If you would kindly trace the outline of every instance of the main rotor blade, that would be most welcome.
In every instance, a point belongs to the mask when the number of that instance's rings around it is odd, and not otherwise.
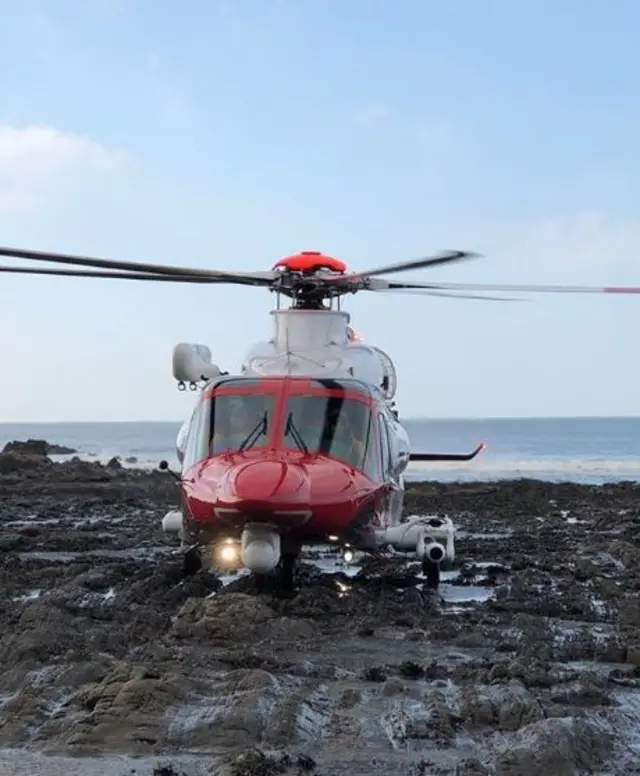
[[[353,273],[343,276],[348,280],[379,276],[385,274],[394,274],[403,271],[425,268],[462,261],[479,257],[479,254],[466,251],[446,251],[431,257],[427,257],[415,260],[407,261],[384,266],[361,272]]]
[[[0,247],[0,256],[35,260],[63,264],[140,272],[167,276],[171,275],[183,277],[191,276],[215,279],[219,282],[225,282],[249,285],[270,285],[277,276],[275,272],[235,273],[222,271],[199,269],[167,265],[148,264],[137,262],[123,261],[40,251],[25,250],[6,247]]]
[[[366,289],[381,293],[404,293],[422,295],[427,295],[459,299],[467,299],[489,301],[501,301],[506,302],[525,301],[521,299],[506,297],[498,297],[486,295],[467,294],[457,293],[449,293],[435,289],[415,287],[392,286],[394,287]]]
[[[118,273],[114,272],[64,269],[26,268],[8,267],[0,266],[0,273],[25,274],[35,275],[89,277],[101,278],[168,282],[187,283],[202,283],[207,284],[225,282],[213,278],[199,277],[186,275],[182,277],[175,275],[162,275],[131,272],[124,272]]]
[[[457,283],[441,283],[425,284],[421,287],[417,284],[395,284],[391,281],[384,289],[390,289],[398,287],[405,288],[409,287],[418,288],[422,287],[434,290],[459,291],[534,293],[565,293],[588,294],[640,294],[640,286],[585,286],[541,285],[511,285],[489,284]],[[382,288],[375,288],[371,290],[385,290]]]
[[[426,290],[423,292],[427,295],[458,299],[465,299],[489,301],[508,302],[520,302],[525,300],[516,298],[506,297],[499,297],[484,295],[448,293],[437,291],[430,291]],[[391,289],[389,291],[413,293],[420,293],[420,291],[416,289]]]

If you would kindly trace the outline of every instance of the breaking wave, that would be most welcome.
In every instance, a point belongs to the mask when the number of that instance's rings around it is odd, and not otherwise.
[[[533,458],[531,459],[509,460],[498,459],[473,461],[465,464],[456,463],[428,464],[411,464],[405,478],[409,481],[435,480],[444,482],[459,481],[481,481],[505,479],[530,478],[556,482],[570,482],[600,484],[608,482],[633,481],[640,481],[640,459],[571,459]]]

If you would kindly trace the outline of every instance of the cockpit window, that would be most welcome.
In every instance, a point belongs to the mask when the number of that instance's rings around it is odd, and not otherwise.
[[[324,453],[340,459],[359,469],[363,468],[368,445],[370,444],[370,411],[367,405],[357,400],[333,396],[298,395],[289,397],[285,413],[283,442],[286,447],[312,453]]]
[[[265,445],[272,425],[275,400],[274,396],[269,394],[255,394],[233,395],[214,395],[211,401],[211,418],[209,442],[210,455],[214,455],[226,452],[242,451]]]

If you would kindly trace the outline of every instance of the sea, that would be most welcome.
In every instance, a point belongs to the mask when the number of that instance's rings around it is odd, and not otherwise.
[[[421,452],[469,452],[483,441],[488,447],[469,463],[412,464],[406,474],[409,481],[433,480],[442,482],[461,481],[481,481],[523,478],[598,484],[623,481],[640,481],[640,417],[591,417],[579,418],[439,419],[404,420],[414,450]],[[105,462],[117,455],[125,465],[147,468],[156,467],[163,458],[177,468],[175,442],[181,421],[171,422],[0,423],[0,450],[7,441],[35,438],[74,448],[82,458]]]

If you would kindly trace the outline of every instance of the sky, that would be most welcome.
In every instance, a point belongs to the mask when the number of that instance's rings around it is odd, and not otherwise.
[[[342,258],[353,271],[451,249],[475,250],[484,257],[446,269],[405,273],[408,280],[496,283],[640,284],[640,49],[637,44],[640,5],[632,0],[451,0],[225,0],[0,0],[0,245],[229,270],[268,270],[280,256],[317,249]],[[192,399],[178,391],[171,375],[171,348],[180,341],[205,343],[223,368],[234,372],[251,343],[269,337],[272,296],[262,289],[0,275],[0,421],[177,420],[191,411]],[[370,342],[390,352],[398,371],[401,414],[416,417],[492,417],[578,415],[640,415],[640,297],[528,295],[525,302],[507,304],[417,296],[364,293],[346,300],[353,326]]]

